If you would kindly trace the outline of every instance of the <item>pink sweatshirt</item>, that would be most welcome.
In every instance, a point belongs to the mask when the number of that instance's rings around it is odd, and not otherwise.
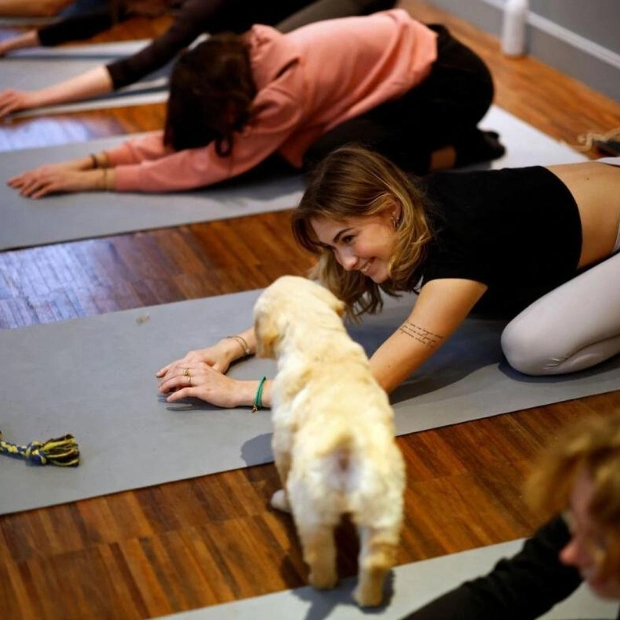
[[[244,35],[250,47],[250,56],[257,94],[254,100],[252,120],[236,137],[230,156],[218,157],[214,145],[175,152],[163,147],[163,131],[155,132],[138,139],[129,140],[119,147],[107,152],[111,163],[116,169],[116,191],[162,192],[189,189],[208,185],[236,176],[253,168],[276,151],[295,167],[301,167],[303,155],[316,139],[342,122],[366,112],[386,101],[400,97],[427,77],[437,54],[435,33],[399,8],[362,17],[351,17],[314,23],[284,35],[269,26],[257,25]]]

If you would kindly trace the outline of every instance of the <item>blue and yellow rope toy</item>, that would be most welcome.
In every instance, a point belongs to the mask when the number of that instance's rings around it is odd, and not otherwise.
[[[21,458],[33,465],[53,465],[63,467],[76,467],[79,463],[79,447],[73,435],[67,434],[59,438],[51,439],[45,442],[33,441],[24,446],[19,445],[7,442],[2,439],[2,433],[0,430],[0,454],[4,454],[17,458]]]

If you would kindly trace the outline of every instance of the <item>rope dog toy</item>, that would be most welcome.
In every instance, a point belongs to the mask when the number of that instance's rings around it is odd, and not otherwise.
[[[2,433],[0,430],[0,454],[23,459],[29,464],[42,466],[47,464],[63,467],[76,467],[79,463],[79,447],[73,435],[67,434],[61,437],[48,440],[44,442],[36,441],[32,441],[26,445],[19,445],[7,442],[2,439]]]

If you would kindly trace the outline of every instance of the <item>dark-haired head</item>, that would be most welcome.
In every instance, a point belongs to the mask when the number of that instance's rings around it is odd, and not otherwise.
[[[234,133],[239,131],[250,121],[253,101],[256,93],[247,46],[240,35],[223,33],[212,36],[192,49],[182,54],[175,64],[170,80],[170,90],[164,136],[165,145],[177,151],[205,146],[214,141],[217,153],[221,156],[229,155],[233,147]]]
[[[365,312],[377,312],[382,306],[380,289],[389,294],[412,289],[417,280],[415,273],[423,258],[425,246],[432,237],[426,215],[426,202],[423,192],[414,181],[389,160],[379,154],[357,146],[352,145],[340,148],[329,155],[318,165],[309,177],[308,185],[299,205],[293,213],[292,228],[296,240],[303,247],[319,256],[319,261],[311,276],[317,277],[335,294],[347,304],[350,316],[356,316]],[[400,215],[396,230],[397,237],[395,250],[389,265],[389,280],[378,285],[358,271],[346,271],[338,262],[333,253],[318,242],[312,226],[313,220],[325,219],[344,223],[350,218],[374,216],[393,208],[395,204],[399,206]]]

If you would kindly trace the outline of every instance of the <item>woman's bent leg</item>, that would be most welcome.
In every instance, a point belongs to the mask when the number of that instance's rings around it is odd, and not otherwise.
[[[501,339],[503,351],[510,365],[520,372],[531,375],[549,375],[569,373],[590,367],[620,353],[620,253],[617,253],[537,300],[525,309],[506,326]]]
[[[456,149],[456,165],[465,165],[475,159],[491,159],[502,154],[503,149],[495,137],[491,148],[485,143],[485,136],[475,127],[491,105],[494,91],[492,77],[484,62],[471,50],[452,37],[446,29],[440,26],[434,26],[438,33],[438,58],[428,78],[398,99],[380,105],[361,116],[344,122],[319,138],[306,153],[304,168],[310,169],[330,152],[345,144],[356,143],[380,153],[408,172],[423,174],[429,171],[433,152],[450,145]],[[469,157],[462,157],[463,151],[469,151]]]

